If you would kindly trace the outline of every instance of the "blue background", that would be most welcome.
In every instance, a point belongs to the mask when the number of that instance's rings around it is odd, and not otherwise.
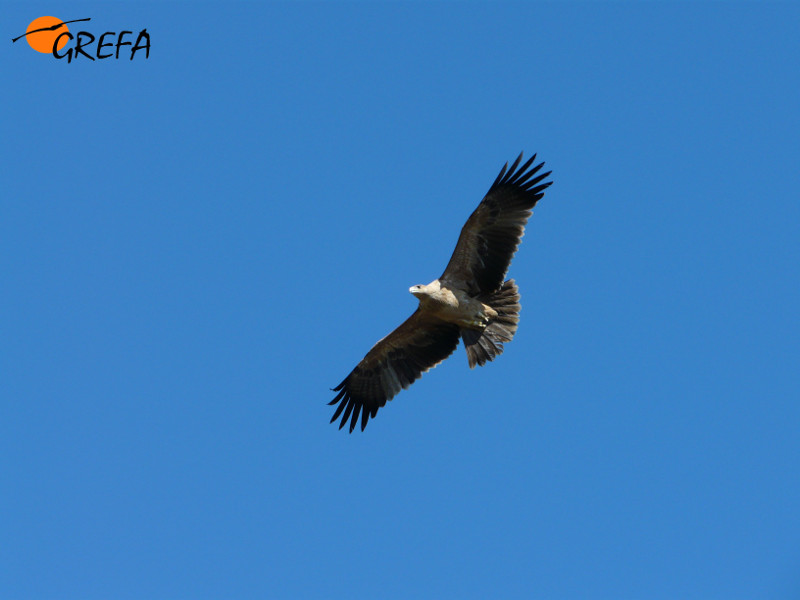
[[[800,5],[792,3],[434,3],[25,3],[3,5],[2,194],[0,201],[0,458],[0,596],[14,598],[795,598],[800,592],[800,169]],[[329,424],[331,392],[373,344],[413,311],[416,301],[406,289],[440,276],[464,223],[503,165],[521,151],[540,153],[555,181],[537,208],[509,273],[519,283],[523,299],[521,328],[499,361],[470,372],[463,348],[382,409],[364,433],[345,434]],[[152,45],[150,58],[62,61],[10,41],[40,15],[93,20],[75,25],[92,32],[148,29]]]

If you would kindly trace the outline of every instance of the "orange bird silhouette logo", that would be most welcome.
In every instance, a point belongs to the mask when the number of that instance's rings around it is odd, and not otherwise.
[[[56,41],[62,33],[69,32],[68,23],[82,22],[91,20],[91,18],[78,19],[67,21],[63,21],[57,17],[49,16],[43,16],[33,20],[28,26],[25,34],[12,39],[13,43],[24,37],[32,48],[41,53],[45,53],[49,54],[53,52]],[[54,49],[61,50],[66,44],[69,39],[65,36],[58,41],[58,46]]]
[[[134,34],[132,30],[123,30],[118,33],[107,31],[98,37],[88,31],[79,31],[73,36],[66,24],[91,21],[91,17],[65,21],[53,16],[43,16],[33,20],[28,26],[25,33],[12,39],[12,44],[24,38],[33,49],[40,53],[51,54],[57,59],[67,58],[67,64],[81,56],[92,61],[110,58],[119,59],[121,50],[126,47],[130,47],[130,60],[132,60],[138,51],[144,50],[145,59],[149,58],[150,50],[150,36],[146,28],[141,30],[135,42],[126,40],[126,36]],[[61,52],[72,39],[76,43],[65,51]],[[108,40],[116,38],[116,42]],[[113,51],[104,50],[113,48]]]

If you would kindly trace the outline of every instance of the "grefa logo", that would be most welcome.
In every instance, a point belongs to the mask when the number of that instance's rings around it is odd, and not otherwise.
[[[40,53],[51,54],[57,59],[67,59],[67,64],[81,56],[93,61],[111,58],[118,59],[127,55],[131,61],[138,54],[146,59],[150,57],[150,36],[146,29],[142,29],[134,41],[133,31],[123,30],[119,32],[108,31],[96,37],[93,33],[81,30],[74,35],[66,25],[71,23],[88,22],[91,18],[76,19],[65,21],[53,16],[43,16],[33,20],[29,25],[25,33],[12,39],[13,44],[24,37],[32,49]],[[69,43],[74,41],[74,45]]]

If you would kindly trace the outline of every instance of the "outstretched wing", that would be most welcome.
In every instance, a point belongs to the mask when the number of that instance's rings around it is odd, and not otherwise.
[[[332,390],[339,393],[329,404],[339,404],[331,420],[332,423],[342,414],[340,430],[350,418],[350,433],[354,430],[360,414],[362,431],[370,417],[374,418],[379,410],[402,389],[406,389],[425,372],[447,358],[456,349],[459,338],[459,326],[427,316],[418,309],[411,316],[390,334],[378,342],[373,347],[342,383]]]
[[[552,182],[542,182],[551,172],[547,172],[537,175],[544,164],[543,162],[529,169],[536,157],[535,153],[522,167],[517,168],[522,158],[522,152],[509,169],[506,163],[480,204],[468,219],[462,230],[454,252],[440,280],[446,280],[474,295],[492,293],[498,290],[504,281],[511,260],[519,245],[525,226],[534,206],[544,195],[544,191]]]

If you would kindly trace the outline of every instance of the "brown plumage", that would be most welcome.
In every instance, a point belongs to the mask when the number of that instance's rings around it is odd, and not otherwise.
[[[505,165],[481,202],[463,227],[452,256],[442,276],[429,284],[412,286],[409,291],[420,299],[419,307],[405,322],[375,345],[355,368],[333,391],[338,392],[330,405],[338,404],[331,423],[341,416],[340,429],[349,421],[351,434],[360,418],[362,431],[370,418],[402,389],[406,389],[426,371],[434,367],[453,353],[460,338],[464,341],[470,368],[491,361],[503,352],[503,342],[510,342],[517,330],[520,309],[518,288],[513,280],[504,281],[511,260],[519,245],[532,210],[551,182],[543,182],[550,172],[538,174],[544,163],[531,167],[536,155],[520,166],[522,153],[510,167]]]

